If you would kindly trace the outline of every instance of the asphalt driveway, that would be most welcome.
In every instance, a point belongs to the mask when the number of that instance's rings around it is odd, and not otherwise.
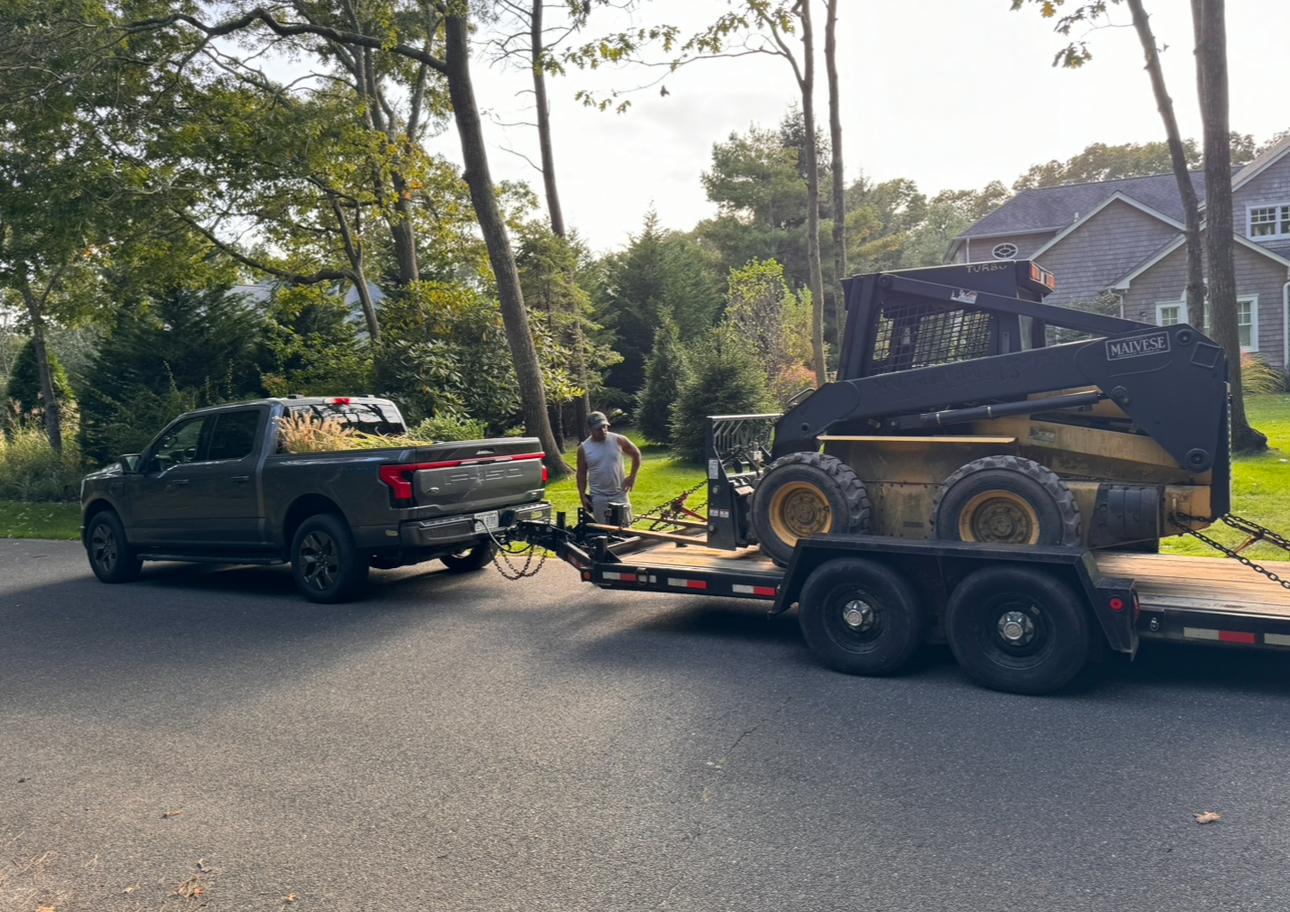
[[[1277,909],[1290,903],[1290,658],[1151,645],[1134,664],[1108,666],[1060,698],[1026,698],[986,692],[965,682],[944,650],[929,650],[910,674],[885,680],[848,678],[816,667],[791,616],[767,620],[760,604],[597,591],[554,562],[535,580],[510,584],[491,572],[459,577],[428,567],[374,574],[370,598],[347,606],[316,606],[297,599],[284,568],[149,567],[140,583],[112,588],[93,581],[76,544],[0,540],[0,910],[382,910],[860,910]],[[1213,810],[1223,821],[1198,827],[1192,813]]]

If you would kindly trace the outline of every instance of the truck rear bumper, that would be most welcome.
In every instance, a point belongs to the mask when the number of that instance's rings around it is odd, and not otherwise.
[[[482,536],[485,530],[482,524],[490,513],[498,514],[497,530],[509,529],[522,520],[547,521],[551,515],[551,504],[544,502],[535,502],[482,513],[403,522],[399,528],[399,544],[405,548],[426,548],[468,542]]]

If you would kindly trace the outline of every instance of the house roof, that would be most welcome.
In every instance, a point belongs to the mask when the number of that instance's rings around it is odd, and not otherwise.
[[[1178,222],[1184,218],[1176,181],[1172,173],[1151,176],[1024,190],[970,227],[960,238],[1035,233],[1061,230],[1105,204],[1113,196],[1127,197],[1158,213]],[[1205,195],[1203,171],[1192,171],[1190,175],[1199,200],[1203,203]]]
[[[1277,142],[1264,150],[1246,165],[1237,171],[1233,178],[1233,190],[1238,189],[1258,174],[1290,152],[1290,131]]]
[[[1111,284],[1110,289],[1119,292],[1128,290],[1132,281],[1146,272],[1177,250],[1185,245],[1186,235],[1180,235],[1171,239],[1137,264],[1122,276]],[[1235,243],[1270,259],[1287,268],[1287,275],[1290,275],[1290,260],[1281,253],[1271,250],[1244,237],[1238,233],[1234,233]]]

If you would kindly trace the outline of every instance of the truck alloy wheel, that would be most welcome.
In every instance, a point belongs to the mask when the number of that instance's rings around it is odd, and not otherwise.
[[[123,525],[119,517],[114,511],[107,509],[97,513],[91,518],[86,534],[86,549],[91,568],[100,581],[111,583],[129,582],[137,578],[143,565],[126,539]]]
[[[1045,545],[1076,545],[1081,541],[1079,508],[1072,493],[1062,480],[1049,469],[1031,460],[1013,456],[998,455],[985,457],[966,464],[949,476],[942,485],[933,501],[931,521],[937,539],[996,544]]]
[[[925,623],[924,611],[916,593],[900,574],[886,566],[866,559],[840,558],[826,562],[814,571],[804,584],[799,601],[799,622],[806,643],[823,662],[836,670],[851,674],[880,675],[895,672],[905,665],[923,642]]]
[[[370,563],[367,555],[358,552],[347,524],[342,518],[329,513],[313,515],[302,522],[293,538],[291,556],[293,575],[299,590],[311,601],[326,603],[342,602],[354,596],[367,579]]]
[[[1066,685],[1087,662],[1090,642],[1087,613],[1080,598],[1064,583],[1045,571],[1023,566],[997,566],[976,571],[957,585],[946,606],[946,635],[954,655],[965,671],[977,682],[994,689],[1027,694],[1046,693]]]
[[[764,553],[781,566],[787,564],[799,539],[813,535],[853,533],[867,531],[871,513],[870,503],[865,487],[850,467],[835,457],[813,452],[788,454],[775,461],[759,481],[751,506],[751,524]]]

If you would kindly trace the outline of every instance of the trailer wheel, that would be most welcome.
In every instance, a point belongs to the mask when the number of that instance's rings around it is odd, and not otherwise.
[[[760,481],[753,498],[751,513],[752,526],[763,552],[781,566],[787,564],[799,539],[816,534],[862,532],[868,530],[871,511],[870,502],[865,487],[850,467],[835,457],[808,452],[790,454],[775,461]]]
[[[923,642],[925,627],[924,610],[914,590],[899,574],[884,565],[863,559],[835,559],[824,564],[813,572],[804,584],[799,601],[799,622],[804,639],[813,652],[828,666],[843,673],[862,675],[882,675],[894,673],[904,666]]]
[[[936,539],[1004,544],[1074,545],[1080,543],[1080,513],[1072,492],[1055,473],[1034,461],[1014,456],[999,455],[981,458],[962,466],[945,480],[934,500],[931,519]]]
[[[976,571],[959,583],[949,598],[946,610],[946,637],[959,664],[970,677],[987,688],[1022,694],[1045,694],[1068,684],[1088,661],[1091,631],[1083,602],[1075,592],[1048,573],[1028,567],[998,566]]]

